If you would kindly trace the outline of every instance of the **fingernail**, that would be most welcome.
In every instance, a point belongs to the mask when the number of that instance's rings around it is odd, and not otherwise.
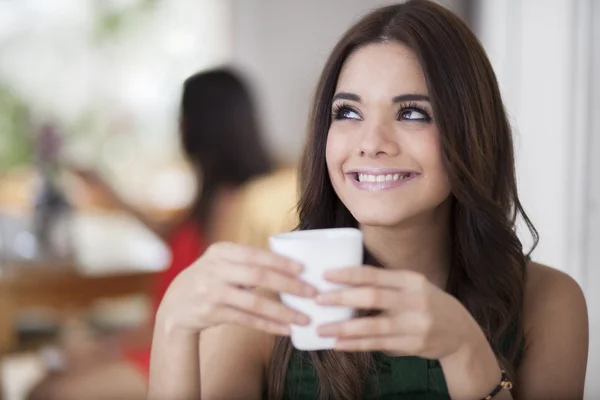
[[[303,289],[303,294],[307,297],[313,297],[317,295],[318,293],[316,289],[312,287],[308,286],[310,287],[305,287],[304,291]]]
[[[310,320],[308,316],[301,314],[297,315],[296,314],[295,320],[296,324],[301,325],[308,325],[310,322]]]

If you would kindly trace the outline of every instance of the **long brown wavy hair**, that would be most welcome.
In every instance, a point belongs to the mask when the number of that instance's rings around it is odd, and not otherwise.
[[[199,72],[187,78],[184,83],[180,109],[181,143],[184,151],[196,170],[201,190],[192,207],[192,216],[200,226],[207,227],[217,191],[224,187],[239,187],[253,179],[271,172],[274,168],[274,163],[270,156],[261,134],[251,90],[244,77],[234,70],[226,67]]]
[[[316,90],[309,123],[308,138],[302,163],[301,194],[299,205],[300,229],[358,226],[357,222],[335,194],[327,171],[325,153],[327,136],[331,121],[331,105],[339,73],[347,57],[358,48],[372,43],[399,42],[411,48],[418,58],[424,73],[439,131],[443,159],[452,190],[451,232],[453,244],[450,276],[447,285],[447,291],[459,299],[480,325],[503,367],[513,379],[523,341],[522,309],[527,262],[529,258],[515,232],[515,222],[519,216],[524,220],[537,244],[538,234],[521,206],[517,192],[511,131],[493,69],[481,44],[465,23],[450,11],[430,1],[412,0],[405,3],[379,8],[363,18],[348,30],[335,47],[325,65]],[[373,366],[372,354],[366,353],[344,353],[332,351],[320,351],[309,354],[318,375],[321,399],[360,399]],[[278,400],[283,398],[287,369],[293,350],[289,338],[281,337],[276,340],[268,372],[267,385],[269,399]],[[501,339],[510,334],[508,345]]]

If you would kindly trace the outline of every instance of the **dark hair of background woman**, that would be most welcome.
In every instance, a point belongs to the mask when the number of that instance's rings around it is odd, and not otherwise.
[[[184,151],[199,174],[200,192],[193,209],[194,215],[202,226],[207,220],[214,196],[219,189],[225,187],[236,187],[254,178],[267,173],[273,169],[274,164],[261,137],[254,103],[248,87],[239,75],[230,69],[221,68],[196,74],[188,78],[184,84],[180,111],[181,140]]]

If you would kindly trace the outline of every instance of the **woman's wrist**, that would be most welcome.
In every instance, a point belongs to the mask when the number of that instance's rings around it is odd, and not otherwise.
[[[159,335],[163,338],[169,340],[181,341],[182,340],[195,340],[197,341],[200,334],[200,330],[190,328],[178,323],[177,318],[172,315],[169,311],[159,307],[159,308],[156,314],[155,323],[155,335]]]
[[[183,328],[179,324],[175,323],[176,319],[165,309],[159,308],[155,321],[151,360],[149,392],[148,399],[159,399],[172,398],[185,399],[200,398],[200,377],[198,357],[199,353],[199,332]]]
[[[440,360],[444,373],[451,398],[464,399],[482,399],[489,395],[492,391],[500,382],[502,378],[502,372],[495,355],[491,347],[482,332],[478,332],[468,340],[454,353]]]

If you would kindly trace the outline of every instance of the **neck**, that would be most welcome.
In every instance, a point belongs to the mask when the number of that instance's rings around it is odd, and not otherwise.
[[[440,207],[430,214],[417,217],[403,223],[399,226],[390,227],[372,226],[361,225],[366,247],[376,260],[386,268],[410,270],[423,274],[433,283],[442,288],[446,286],[450,268],[451,257],[450,212],[450,202],[446,201]]]

